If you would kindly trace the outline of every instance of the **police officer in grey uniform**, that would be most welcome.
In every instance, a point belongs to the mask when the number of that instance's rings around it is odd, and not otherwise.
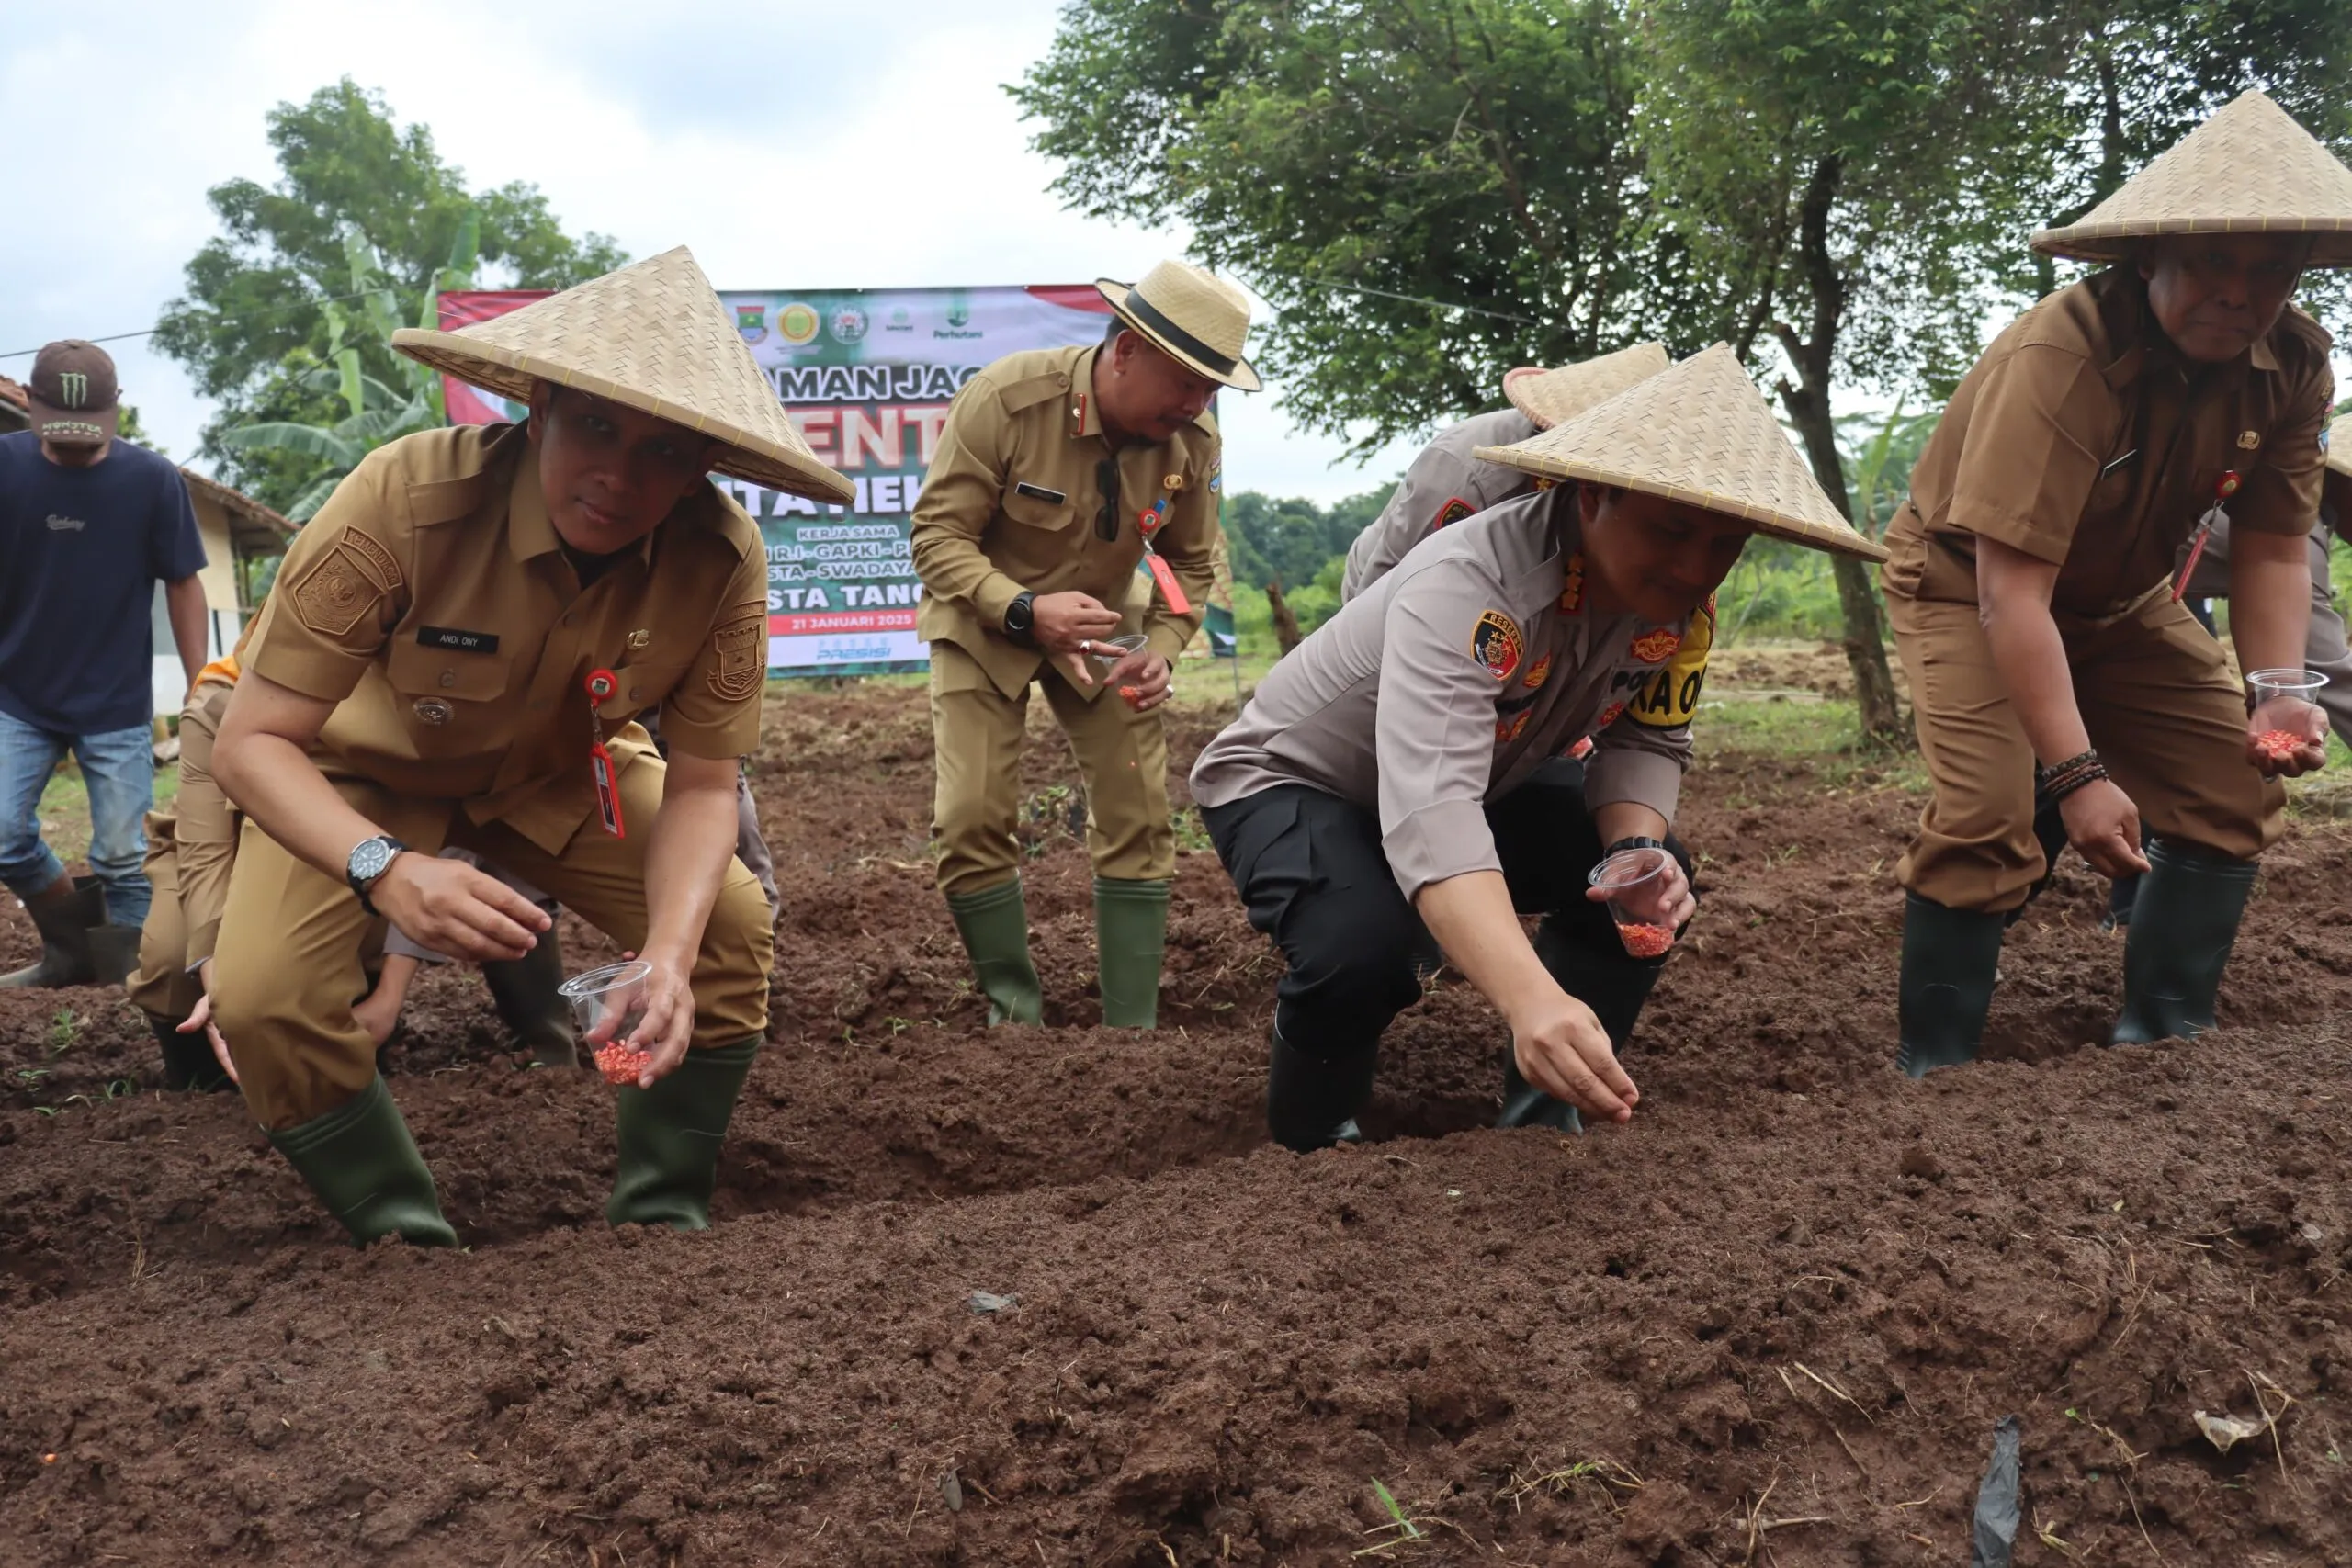
[[[1522,367],[1506,373],[1502,383],[1507,407],[1466,419],[1445,429],[1416,457],[1381,513],[1351,546],[1342,581],[1342,602],[1355,598],[1428,536],[1545,483],[1522,469],[1480,460],[1473,455],[1478,447],[1513,446],[1582,412],[1668,366],[1662,344],[1646,343],[1555,370]]]
[[[1253,924],[1283,948],[1290,967],[1277,988],[1268,1098],[1270,1132],[1302,1152],[1346,1138],[1371,1089],[1381,1032],[1418,995],[1413,950],[1429,936],[1507,1018],[1520,1081],[1589,1115],[1625,1122],[1640,1096],[1616,1058],[1663,960],[1633,956],[1587,882],[1596,865],[1623,854],[1676,847],[1668,836],[1707,656],[1703,608],[1755,530],[1871,559],[1878,548],[1853,532],[1817,486],[1728,349],[1719,345],[1531,440],[1476,456],[1566,484],[1506,502],[1419,546],[1274,668],[1241,715],[1199,755],[1191,791]],[[1642,912],[1645,922],[1678,931],[1693,910],[1687,858],[1678,853]],[[1559,791],[1523,789],[1551,757],[1586,758],[1582,807],[1560,810]],[[1533,945],[1518,922],[1521,912],[1544,917]]]

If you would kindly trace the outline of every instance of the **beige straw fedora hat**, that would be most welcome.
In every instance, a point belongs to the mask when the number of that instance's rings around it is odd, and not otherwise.
[[[1515,445],[1476,448],[1475,456],[1545,478],[1628,488],[1736,518],[1764,533],[1818,548],[1868,559],[1884,559],[1886,551],[1854,530],[1822,490],[1729,348],[1719,343],[1543,434]]]
[[[2342,476],[2352,477],[2352,412],[2334,419],[2324,434],[2325,466]],[[2343,520],[2346,527],[2352,527],[2352,517]]]
[[[2030,247],[2044,254],[2091,262],[2120,262],[2133,255],[2141,241],[2157,236],[2223,233],[2305,233],[2314,236],[2309,266],[2352,266],[2352,171],[2265,94],[2250,90],[2227,105],[2075,223],[2033,233]]]
[[[1162,261],[1133,286],[1100,277],[1095,286],[1121,320],[1180,363],[1220,383],[1246,391],[1261,390],[1262,382],[1241,355],[1250,314],[1248,299],[1238,288],[1203,269],[1180,261]]]
[[[1670,360],[1662,344],[1645,343],[1557,368],[1521,367],[1505,373],[1502,382],[1504,395],[1513,407],[1544,431],[1616,395],[1633,385],[1668,367]]]
[[[537,380],[585,390],[714,438],[726,446],[713,466],[720,471],[787,493],[843,504],[854,501],[854,485],[813,457],[688,250],[683,246],[582,284],[486,322],[452,332],[399,329],[391,339],[397,351],[453,377],[514,400],[528,400]]]

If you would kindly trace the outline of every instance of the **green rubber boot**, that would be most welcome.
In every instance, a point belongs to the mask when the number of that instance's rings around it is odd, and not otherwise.
[[[433,1179],[380,1076],[349,1103],[292,1128],[267,1133],[270,1143],[285,1156],[330,1213],[346,1227],[355,1244],[363,1247],[386,1235],[399,1235],[413,1246],[457,1246],[458,1236],[440,1211]]]
[[[989,1026],[1006,1022],[1034,1024],[1042,1023],[1042,986],[1029,953],[1029,935],[1021,880],[1017,876],[1008,882],[974,893],[946,896],[946,903],[974,968],[978,987],[989,1002]]]
[[[2124,955],[2124,1000],[2109,1043],[2134,1045],[2168,1038],[2190,1039],[2212,1027],[2215,998],[2256,872],[2256,863],[2176,848],[2152,838],[2143,850],[2151,869],[2140,878]]]
[[[1898,1008],[1900,1041],[1896,1066],[1914,1079],[1935,1068],[1971,1062],[1977,1056],[1995,987],[2006,916],[1950,908],[1906,893]]]
[[[482,962],[481,976],[500,1017],[519,1043],[530,1050],[537,1066],[574,1069],[584,1065],[578,1050],[569,1005],[558,991],[564,979],[563,960],[556,929],[552,925],[521,960]]]
[[[630,1086],[618,1089],[616,1119],[617,1154],[615,1189],[605,1212],[609,1224],[665,1224],[680,1232],[709,1229],[708,1205],[715,1185],[718,1152],[741,1089],[761,1041],[754,1037],[727,1047],[689,1050],[676,1068],[648,1090]]]
[[[1098,969],[1104,1026],[1149,1030],[1156,1027],[1158,997],[1163,964],[1170,881],[1123,880],[1097,877],[1092,882],[1098,939]]]

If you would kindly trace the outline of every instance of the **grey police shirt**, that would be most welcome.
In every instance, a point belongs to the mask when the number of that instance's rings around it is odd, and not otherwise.
[[[1512,468],[1475,458],[1471,454],[1476,446],[1512,445],[1538,434],[1536,423],[1514,408],[1508,407],[1460,422],[1442,433],[1417,456],[1382,512],[1351,546],[1342,583],[1342,601],[1354,598],[1403,558],[1413,547],[1440,529],[1480,513],[1506,499],[1532,491],[1535,477]]]
[[[1216,807],[1283,784],[1306,784],[1376,811],[1389,865],[1408,899],[1430,883],[1500,866],[1483,807],[1521,784],[1552,756],[1585,756],[1587,807],[1638,801],[1671,820],[1690,752],[1689,721],[1700,697],[1713,626],[1713,603],[1682,623],[1661,625],[1587,609],[1575,485],[1510,499],[1427,540],[1274,666],[1239,716],[1201,752],[1190,778],[1195,802]]]

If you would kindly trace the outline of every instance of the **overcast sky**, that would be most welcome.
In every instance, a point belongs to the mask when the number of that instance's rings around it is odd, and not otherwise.
[[[833,0],[403,0],[401,5],[121,0],[104,7],[14,7],[0,32],[0,103],[6,106],[13,148],[0,163],[0,352],[144,328],[179,290],[182,265],[218,228],[204,192],[227,178],[276,179],[264,116],[345,75],[384,94],[400,122],[422,121],[477,189],[521,178],[540,186],[567,230],[607,231],[639,258],[686,243],[719,288],[1015,284],[1132,276],[1182,248],[1182,235],[1100,223],[1063,210],[1045,187],[1053,175],[1002,90],[1051,40],[1057,0],[900,0],[854,6]],[[1344,443],[1295,431],[1274,389],[1221,399],[1230,485],[1331,501],[1394,477],[1412,448],[1396,447],[1364,468],[1339,459]],[[178,367],[137,339],[111,344],[128,397],[162,446],[187,460],[207,412]],[[0,372],[24,379],[30,356],[0,358]]]

